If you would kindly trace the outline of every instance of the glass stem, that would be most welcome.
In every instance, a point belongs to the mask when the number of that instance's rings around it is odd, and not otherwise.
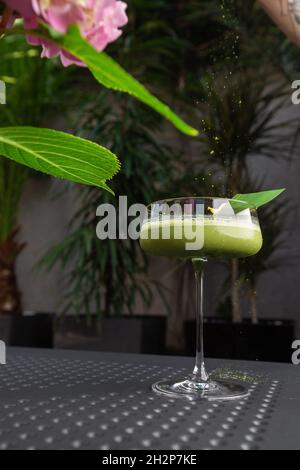
[[[203,258],[199,259],[192,259],[195,272],[196,294],[196,328],[197,332],[196,337],[196,357],[195,364],[192,376],[192,380],[198,382],[207,382],[209,378],[205,368],[204,359],[203,332],[203,288],[204,268],[204,264],[207,260]]]

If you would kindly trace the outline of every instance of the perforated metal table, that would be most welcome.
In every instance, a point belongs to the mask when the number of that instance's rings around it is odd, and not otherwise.
[[[111,450],[140,449],[173,450],[228,449],[300,449],[300,367],[289,365],[208,360],[208,369],[219,369],[218,375],[225,376],[235,370],[238,379],[247,382],[252,392],[248,398],[231,402],[213,402],[166,398],[155,395],[149,387],[153,382],[163,377],[174,377],[189,372],[192,366],[192,359],[186,358],[104,353],[36,350],[28,349],[9,349],[6,366],[0,365],[0,449],[88,449]]]

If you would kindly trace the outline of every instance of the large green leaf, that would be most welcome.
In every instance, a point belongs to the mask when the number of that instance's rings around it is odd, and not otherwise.
[[[34,169],[53,176],[63,178],[74,182],[101,187],[111,192],[110,188],[106,185],[106,181],[110,179],[118,172],[120,165],[116,156],[108,150],[92,142],[58,131],[40,128],[28,127],[6,127],[0,129],[0,154],[10,159]]]
[[[276,190],[271,190],[260,192],[245,194],[238,194],[234,196],[230,203],[235,212],[238,212],[246,208],[252,208],[257,209],[262,206],[270,202],[281,194],[286,190],[284,189],[274,189]]]
[[[94,77],[103,85],[108,88],[119,91],[126,92],[134,96],[155,110],[175,125],[174,126],[187,135],[194,136],[198,135],[198,131],[187,124],[172,111],[167,105],[163,103],[154,96],[141,84],[128,73],[117,63],[110,57],[102,52],[98,52],[86,41],[82,37],[77,27],[72,27],[66,35],[60,38],[52,38],[57,42],[67,51],[75,56],[87,65]]]

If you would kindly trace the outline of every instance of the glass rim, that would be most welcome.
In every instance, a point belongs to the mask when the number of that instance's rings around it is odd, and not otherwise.
[[[168,203],[172,201],[181,201],[190,199],[195,200],[199,199],[199,200],[203,199],[204,200],[221,200],[231,202],[237,202],[242,204],[243,205],[248,206],[246,207],[250,209],[248,210],[255,210],[255,208],[253,208],[249,207],[247,202],[246,201],[229,198],[223,197],[225,198],[219,197],[207,197],[197,196],[191,197],[188,196],[184,197],[177,197],[158,200],[151,203],[147,205],[147,209],[151,208],[154,204],[157,204]]]

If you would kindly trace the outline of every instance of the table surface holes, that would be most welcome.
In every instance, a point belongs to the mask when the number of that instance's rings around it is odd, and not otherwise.
[[[143,356],[130,362],[121,355],[111,354],[111,360],[101,360],[105,355],[98,353],[99,360],[80,357],[79,353],[65,357],[62,352],[57,358],[55,353],[43,356],[43,352],[35,353],[14,353],[7,365],[0,368],[0,450],[11,449],[94,449],[104,450],[125,449],[168,449],[172,450],[225,449],[261,449],[270,444],[270,430],[282,391],[282,382],[271,377],[263,380],[247,368],[248,385],[251,394],[246,398],[229,402],[213,402],[165,398],[152,393],[150,385],[160,378],[174,377],[186,374],[190,370],[179,362],[179,366],[154,363],[160,359],[152,357],[152,362],[143,362]]]

